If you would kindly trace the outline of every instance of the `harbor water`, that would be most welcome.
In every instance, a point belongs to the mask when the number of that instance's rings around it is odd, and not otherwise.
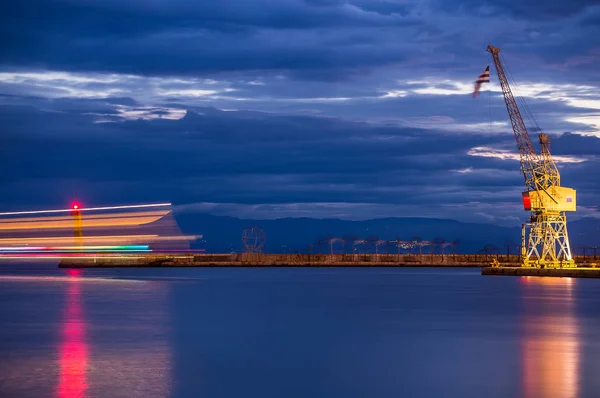
[[[55,264],[12,263],[0,265],[0,396],[5,397],[341,397],[600,397],[600,279],[480,276],[480,269],[335,268],[95,269],[75,270],[57,269]]]

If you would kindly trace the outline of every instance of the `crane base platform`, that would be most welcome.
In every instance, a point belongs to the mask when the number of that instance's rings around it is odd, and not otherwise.
[[[587,278],[600,278],[600,268],[585,268],[581,267],[573,268],[544,268],[522,267],[482,267],[482,275],[519,276],[529,276],[552,277],[564,277]]]

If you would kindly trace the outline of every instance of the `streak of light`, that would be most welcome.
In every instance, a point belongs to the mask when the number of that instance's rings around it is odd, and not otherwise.
[[[33,247],[29,246],[17,247],[0,247],[0,252],[5,251],[9,252],[20,251],[46,251],[53,250],[51,251],[64,250],[82,251],[97,250],[147,250],[149,246],[147,245],[137,245],[133,246],[68,246],[46,247]]]
[[[30,276],[20,275],[16,276],[4,275],[0,275],[0,282],[4,281],[27,282],[73,282],[73,281],[89,283],[143,283],[148,282],[147,280],[129,279],[106,278],[98,277],[78,277],[74,278],[73,276]]]
[[[175,250],[164,250],[158,249],[160,250],[153,250],[153,254],[158,255],[158,254],[169,253],[179,254],[184,253],[205,253],[207,249],[195,249]]]
[[[83,250],[60,250],[42,250],[20,251],[16,251],[13,253],[0,252],[0,255],[25,254],[74,254],[113,253],[149,253],[153,251],[149,249],[117,249]]]
[[[81,239],[87,243],[113,241],[118,241],[123,243],[128,242],[136,242],[172,241],[189,240],[194,240],[202,237],[202,235],[163,236],[155,235],[116,235],[112,236],[85,236]],[[64,242],[73,243],[73,236],[67,237],[56,237],[22,238],[0,238],[0,245],[12,245],[16,244],[20,245],[35,244],[50,242],[53,244]]]
[[[143,256],[112,256],[84,255],[80,254],[76,256],[65,255],[65,253],[56,253],[56,256],[46,255],[42,255],[42,256],[34,254],[27,256],[21,254],[19,255],[0,255],[0,260],[5,259],[12,259],[10,260],[18,259],[22,260],[31,259],[58,259],[63,257],[67,257],[76,259],[80,258],[91,259],[95,258],[110,259],[140,259],[145,257]]]
[[[154,222],[168,214],[168,211],[162,211],[160,212],[154,212],[137,214],[129,214],[123,218],[118,215],[103,216],[103,218],[97,217],[90,218],[88,217],[82,217],[82,228],[99,227],[130,226],[137,226]],[[12,220],[8,221],[2,220],[0,223],[0,230],[16,230],[39,229],[73,229],[73,219],[68,218],[58,221],[45,220],[44,218],[29,220]]]
[[[91,211],[106,210],[129,209],[141,208],[156,207],[162,207],[171,206],[171,203],[160,203],[158,204],[148,204],[134,205],[114,206],[106,207],[84,208],[80,208],[76,211]],[[56,213],[62,213],[71,212],[74,210],[71,208],[67,209],[45,210],[30,211],[8,212],[0,213],[0,216],[15,215],[37,214]]]
[[[146,211],[110,213],[91,214],[87,214],[81,219],[90,220],[112,218],[142,217],[153,216],[163,216],[169,214],[171,210],[155,210],[153,211]],[[69,215],[67,216],[46,216],[38,217],[16,218],[10,218],[0,219],[0,223],[15,224],[29,222],[52,221],[73,221],[73,216]]]

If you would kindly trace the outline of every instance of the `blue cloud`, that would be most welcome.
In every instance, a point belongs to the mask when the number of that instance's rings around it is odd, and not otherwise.
[[[514,140],[496,82],[477,102],[470,97],[472,82],[489,59],[484,50],[489,43],[500,46],[541,126],[555,137],[553,151],[558,157],[585,161],[560,163],[564,184],[580,188],[582,204],[592,209],[599,186],[587,177],[598,171],[598,138],[584,135],[600,135],[600,97],[598,93],[600,50],[600,10],[595,1],[546,2],[543,8],[536,3],[508,0],[484,3],[467,0],[422,2],[309,0],[213,1],[37,1],[11,2],[0,16],[0,115],[3,161],[11,172],[4,177],[0,204],[7,208],[64,204],[72,194],[102,203],[172,200],[178,203],[225,204],[245,217],[256,204],[268,204],[269,211],[280,208],[283,216],[329,203],[351,218],[389,211],[394,215],[423,214],[501,220],[520,216],[519,197],[522,181],[516,159],[500,159],[515,152]]]
[[[469,220],[478,219],[472,209],[496,205],[495,212],[484,211],[486,222],[491,217],[503,218],[519,214],[519,198],[522,182],[517,160],[502,160],[493,156],[494,150],[513,149],[514,143],[511,135],[458,134],[454,132],[417,128],[385,127],[330,118],[272,115],[256,112],[225,112],[210,108],[198,109],[179,120],[156,119],[95,123],[95,114],[112,107],[114,113],[124,105],[78,100],[80,107],[61,100],[51,111],[29,106],[0,106],[0,122],[11,127],[7,130],[4,161],[13,172],[4,178],[1,205],[6,208],[24,207],[61,206],[74,196],[85,202],[110,203],[171,200],[178,204],[203,202],[236,204],[238,211],[250,211],[249,204],[281,204],[280,216],[295,214],[294,203],[306,209],[319,203],[356,204],[344,210],[348,218],[365,216],[366,202],[373,205],[377,216],[386,208],[398,215],[409,215],[417,209],[425,214],[441,215],[451,204],[453,217]],[[600,187],[583,176],[598,168],[592,149],[600,144],[598,138],[567,134],[556,141],[562,155],[588,160],[582,163],[562,165],[565,184],[573,186],[585,185],[585,192],[596,192]],[[473,156],[469,151],[478,147],[491,148],[488,155]],[[91,111],[95,105],[99,112]]]
[[[434,65],[440,68],[463,68],[470,64],[491,40],[519,55],[545,57],[552,50],[551,56],[566,59],[575,48],[577,55],[593,50],[598,44],[598,25],[589,22],[594,15],[594,1],[551,2],[541,7],[533,3],[514,1],[493,2],[493,6],[469,1],[443,2],[439,5],[420,2],[397,4],[392,2],[271,0],[234,2],[144,1],[52,1],[38,0],[11,4],[0,18],[0,34],[5,47],[0,57],[0,63],[14,67],[38,67],[63,70],[98,71],[159,75],[221,74],[228,71],[257,74],[275,70],[303,79],[336,80],[346,75],[360,74],[388,65],[413,68]],[[546,22],[538,20],[543,15],[560,17],[560,21]],[[482,7],[491,9],[482,15]]]

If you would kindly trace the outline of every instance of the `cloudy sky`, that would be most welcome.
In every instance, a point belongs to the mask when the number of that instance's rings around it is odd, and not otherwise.
[[[516,147],[495,73],[479,98],[472,99],[473,81],[491,61],[485,49],[489,43],[501,48],[505,62],[518,85],[512,89],[526,100],[541,129],[553,136],[553,148],[565,185],[578,189],[578,216],[596,216],[600,181],[600,7],[597,0],[548,0],[543,3],[525,0],[473,1],[345,0],[25,0],[9,2],[0,15],[0,176],[0,207],[3,211],[65,207],[74,199],[93,206],[172,201],[180,212],[198,211],[254,218],[301,216],[358,219],[393,216],[439,217],[513,225],[527,216],[519,207],[524,178],[519,173]]]

